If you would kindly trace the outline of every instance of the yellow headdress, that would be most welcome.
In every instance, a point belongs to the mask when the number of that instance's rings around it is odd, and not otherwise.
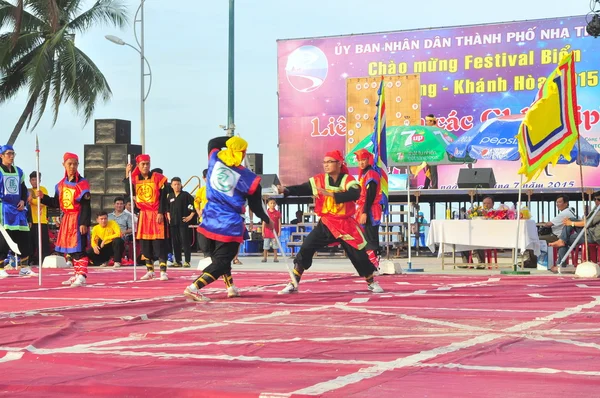
[[[235,166],[240,166],[244,158],[245,154],[248,144],[245,140],[240,137],[235,136],[227,140],[226,145],[226,149],[222,149],[218,154],[219,159],[228,166],[232,167]]]

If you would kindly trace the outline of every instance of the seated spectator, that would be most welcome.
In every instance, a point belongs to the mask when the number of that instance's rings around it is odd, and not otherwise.
[[[114,267],[120,267],[124,249],[124,242],[121,236],[119,225],[114,221],[109,221],[107,212],[103,211],[97,214],[97,220],[98,224],[92,230],[91,247],[86,251],[92,265],[103,265],[109,261],[112,256],[114,259]]]
[[[540,229],[540,240],[544,240],[550,243],[557,241],[561,235],[564,228],[563,220],[567,219],[570,220],[576,217],[572,209],[569,208],[569,198],[565,195],[559,195],[556,200],[556,206],[559,211],[555,217],[544,225],[544,227]]]
[[[294,224],[295,225],[303,222],[303,211],[301,210],[299,210],[295,212],[296,218],[291,221],[290,224]]]
[[[125,201],[123,197],[115,197],[114,202],[114,211],[108,215],[108,221],[115,221],[119,226],[121,233],[121,237],[126,241],[132,241],[132,234],[133,230],[132,225],[132,214],[125,210]]]
[[[562,262],[567,252],[569,247],[575,244],[579,245],[585,243],[584,235],[579,236],[577,229],[585,227],[584,226],[585,221],[565,218],[563,221],[563,229],[561,235],[558,240],[549,244],[549,246],[556,247],[558,248],[558,254],[559,262]],[[588,243],[600,243],[600,211],[598,211],[594,217],[589,223],[587,229],[587,239]],[[595,192],[593,197],[595,202],[596,208],[600,205],[600,191]],[[552,272],[558,272],[558,266],[554,265],[551,269]]]

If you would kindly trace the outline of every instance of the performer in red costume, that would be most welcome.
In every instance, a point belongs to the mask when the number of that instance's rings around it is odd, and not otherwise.
[[[65,177],[56,185],[54,197],[45,196],[41,190],[36,191],[41,203],[50,208],[60,208],[63,213],[55,245],[55,250],[66,255],[72,261],[74,269],[74,276],[61,284],[76,287],[86,285],[88,258],[85,252],[88,244],[88,230],[91,223],[90,189],[88,181],[78,173],[78,155],[66,152],[63,157],[63,165],[65,169]]]
[[[323,162],[324,172],[313,177],[305,184],[287,187],[280,187],[280,191],[286,195],[303,196],[315,196],[315,211],[320,217],[319,222],[304,240],[299,252],[294,261],[294,275],[298,285],[304,271],[311,267],[314,254],[319,249],[336,242],[340,243],[358,273],[365,278],[369,290],[374,293],[383,293],[383,289],[373,280],[373,267],[365,250],[367,243],[360,226],[354,217],[356,210],[356,201],[360,196],[360,187],[358,183],[349,173],[341,153],[337,150],[326,153]],[[278,294],[286,294],[295,293],[299,290],[291,282]]]
[[[363,228],[365,233],[365,237],[368,243],[368,247],[367,254],[377,271],[379,267],[379,261],[378,257],[380,253],[379,236],[379,229],[382,213],[382,207],[381,202],[382,198],[382,194],[380,182],[380,174],[373,169],[374,159],[374,155],[365,149],[361,149],[355,153],[360,169],[359,182],[361,189],[361,193],[357,203],[357,208],[356,219]]]
[[[131,172],[132,165],[127,165],[126,170],[127,177],[131,173],[135,204],[139,210],[139,214],[136,237],[141,243],[142,253],[145,258],[147,272],[140,280],[149,280],[155,278],[153,260],[156,256],[159,260],[160,271],[160,281],[168,280],[166,259],[163,248],[165,236],[165,225],[163,215],[168,211],[168,204],[166,199],[167,189],[165,189],[167,178],[159,172],[150,172],[150,155],[142,154],[136,157],[136,168]],[[129,179],[125,178],[124,182],[127,195],[129,195]]]

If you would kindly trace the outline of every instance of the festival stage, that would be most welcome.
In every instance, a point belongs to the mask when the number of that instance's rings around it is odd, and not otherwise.
[[[0,347],[1,393],[13,396],[105,396],[150,397],[207,396],[230,397],[370,396],[387,397],[463,397],[467,396],[508,397],[597,396],[600,385],[600,280],[576,280],[571,277],[545,276],[512,277],[480,272],[473,275],[440,274],[382,276],[378,280],[387,293],[376,295],[367,292],[364,281],[346,272],[322,273],[323,264],[318,264],[305,274],[299,295],[276,295],[287,279],[286,272],[258,271],[233,272],[243,297],[227,300],[222,281],[215,282],[205,293],[214,300],[209,303],[187,303],[180,293],[198,271],[170,270],[170,281],[132,282],[132,268],[90,270],[89,286],[82,288],[61,287],[60,282],[67,278],[67,270],[45,270],[43,289],[37,287],[37,279],[11,277],[0,281],[0,323],[3,332]]]

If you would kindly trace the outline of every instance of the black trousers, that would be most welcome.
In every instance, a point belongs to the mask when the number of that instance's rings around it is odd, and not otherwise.
[[[87,249],[86,253],[90,260],[94,265],[99,265],[110,260],[111,257],[113,257],[114,262],[121,262],[124,251],[124,240],[121,238],[115,238],[112,242],[105,246],[100,249],[100,253],[96,254],[92,248]]]
[[[181,263],[182,259],[181,253],[183,248],[185,262],[191,262],[191,239],[190,235],[192,232],[188,226],[188,224],[181,224],[179,225],[171,225],[170,228],[171,237],[173,249],[173,254],[177,263]]]
[[[21,253],[19,256],[20,259],[27,259],[30,255],[30,244],[29,237],[30,231],[9,230],[7,229],[6,231],[11,238],[17,245]],[[10,249],[7,242],[2,234],[0,234],[0,261],[4,261],[7,256]]]
[[[381,250],[379,238],[379,225],[372,225],[370,218],[364,226],[364,235],[368,243],[367,249],[372,250],[378,255],[381,254]]]
[[[223,242],[217,241],[206,238],[212,263],[203,270],[203,273],[209,273],[215,280],[223,275],[231,273],[231,264],[234,258],[238,254],[240,243],[238,242]]]
[[[372,275],[373,271],[373,265],[369,259],[365,249],[359,250],[353,247],[343,240],[335,238],[325,225],[320,221],[304,240],[299,252],[294,261],[295,264],[299,265],[306,270],[312,266],[313,257],[317,250],[323,248],[332,243],[339,242],[353,265],[360,276],[366,277]]]
[[[210,247],[208,239],[202,234],[200,232],[196,232],[199,246],[200,250],[203,254],[205,258],[210,256]]]
[[[155,240],[140,239],[140,242],[143,256],[147,259],[146,261],[152,262],[154,258],[158,258],[159,262],[166,262],[166,256],[164,250],[164,239],[153,239]]]
[[[30,240],[30,245],[31,251],[30,264],[37,264],[39,251],[38,244],[39,243],[38,236],[38,223],[33,223],[29,234]],[[48,224],[41,224],[41,235],[42,251],[41,249],[42,256],[42,260],[51,254],[50,249],[49,235]]]

